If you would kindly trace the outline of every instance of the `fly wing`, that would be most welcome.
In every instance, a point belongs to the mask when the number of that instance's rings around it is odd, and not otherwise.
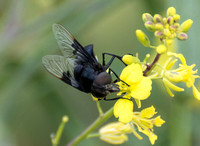
[[[56,55],[47,55],[42,58],[42,62],[44,66],[51,74],[67,83],[77,88],[78,85],[77,84],[74,79],[73,73],[74,65],[74,59],[72,58],[66,58],[62,56]]]
[[[65,28],[58,24],[53,24],[53,29],[54,35],[56,39],[60,49],[61,49],[62,54],[67,58],[72,58],[74,55],[74,48],[72,46],[74,37],[68,32]]]
[[[79,56],[81,58],[86,62],[90,62],[92,66],[96,66],[94,65],[98,64],[96,58],[88,53],[86,49],[68,32],[64,27],[58,24],[54,24],[53,26],[53,30],[55,37],[57,40],[59,46],[64,56],[64,57],[69,58],[74,58],[75,56]]]

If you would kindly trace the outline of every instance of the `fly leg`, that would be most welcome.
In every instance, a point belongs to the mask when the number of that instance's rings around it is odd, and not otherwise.
[[[123,97],[118,97],[109,99],[104,98],[103,100],[108,101],[112,101],[120,99],[124,99],[132,101],[132,99],[128,99]]]
[[[115,58],[117,58],[118,59],[126,65],[122,60],[122,57],[120,56],[108,53],[102,53],[103,63],[103,65],[107,71],[108,67],[109,68]],[[112,57],[108,63],[106,65],[105,62],[105,55],[107,55],[112,56]]]

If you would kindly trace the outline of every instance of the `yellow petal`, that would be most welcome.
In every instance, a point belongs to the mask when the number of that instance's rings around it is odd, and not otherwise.
[[[152,132],[150,130],[144,129],[146,130],[140,130],[141,132],[148,136],[150,141],[152,145],[154,145],[156,140],[157,140],[157,135],[156,135]]]
[[[178,58],[179,58],[183,65],[187,65],[186,62],[186,61],[183,55],[181,54],[174,53],[170,52],[169,52],[166,54],[170,56],[174,56]]]
[[[143,77],[142,79],[138,84],[130,86],[131,94],[132,97],[138,99],[143,100],[149,97],[151,93],[150,90],[151,92],[152,86],[151,87],[152,83],[151,79],[150,79],[147,77]]]
[[[152,145],[154,145],[156,140],[157,140],[157,135],[153,133],[149,135],[149,139]]]
[[[174,90],[175,91],[180,91],[178,92],[183,91],[184,91],[184,89],[177,86],[169,81],[168,79],[164,78],[163,77],[163,81],[166,86]]]
[[[128,65],[128,66],[124,68],[120,76],[120,79],[124,81],[128,84],[130,85],[138,82],[142,79],[143,75],[142,69],[141,65],[133,63],[130,65]]]
[[[194,97],[198,100],[200,100],[200,93],[194,85],[192,86],[193,92]]]
[[[154,116],[157,112],[155,112],[155,110],[154,106],[151,106],[151,107],[143,109],[141,112],[141,117],[146,118],[150,118]]]
[[[163,82],[166,89],[168,93],[171,97],[174,97],[174,95],[170,89],[165,82],[165,79],[164,81],[165,78],[163,78]]]
[[[161,116],[159,116],[155,118],[155,123],[154,123],[157,127],[161,127],[163,123],[164,125],[165,121],[164,120],[159,117]]]
[[[125,123],[127,123],[131,121],[133,116],[133,102],[129,100],[125,99],[120,99],[115,103],[114,108],[114,116],[117,118],[119,118],[119,121]]]

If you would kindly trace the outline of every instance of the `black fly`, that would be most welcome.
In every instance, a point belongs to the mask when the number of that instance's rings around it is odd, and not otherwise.
[[[104,99],[110,93],[119,91],[118,87],[113,83],[112,79],[110,74],[106,72],[106,71],[115,57],[120,57],[114,55],[108,65],[105,65],[105,60],[102,66],[95,57],[93,50],[93,45],[89,45],[84,47],[68,32],[65,28],[58,24],[53,24],[53,30],[55,37],[62,52],[63,56],[55,55],[48,55],[43,57],[42,61],[45,68],[54,76],[75,88],[79,89],[81,91],[88,93],[93,93],[91,94],[99,99]]]

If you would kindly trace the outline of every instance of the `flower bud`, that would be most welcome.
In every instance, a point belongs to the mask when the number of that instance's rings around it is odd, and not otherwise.
[[[169,16],[167,20],[168,24],[172,25],[174,22],[174,20],[172,16]]]
[[[163,37],[163,32],[161,31],[155,31],[154,35],[156,35],[154,36],[161,38],[159,37]]]
[[[149,21],[147,21],[146,23],[145,21],[145,26],[148,30],[153,31],[155,31],[155,26],[153,22]]]
[[[166,24],[167,22],[167,18],[163,18],[163,24]]]
[[[154,18],[154,21],[155,23],[160,22],[162,22],[162,16],[159,14],[155,14],[153,20]]]
[[[176,14],[173,16],[175,22],[179,22],[180,18],[180,15]]]
[[[162,23],[156,23],[155,25],[155,29],[158,30],[162,30],[164,27]]]
[[[164,45],[162,44],[156,47],[156,49],[157,53],[160,54],[165,53],[167,51],[167,47]]]
[[[150,46],[150,42],[149,39],[144,32],[140,30],[136,30],[136,36],[139,41],[146,47],[149,47]]]
[[[165,36],[169,37],[171,35],[171,31],[170,33],[169,29],[164,29],[164,30],[163,32]]]
[[[68,116],[67,117],[66,115],[62,117],[62,121],[65,123],[68,122],[69,119]]]
[[[128,140],[128,138],[126,134],[127,133],[131,133],[132,131],[130,126],[128,125],[130,124],[124,124],[120,122],[112,122],[114,123],[110,123],[106,125],[101,128],[100,128],[99,132],[100,136],[100,139],[107,142],[111,144],[121,144]]]
[[[182,33],[177,34],[177,38],[180,40],[186,40],[188,37],[186,33],[180,32]]]
[[[181,26],[181,31],[183,32],[187,32],[191,27],[193,23],[194,22],[190,19],[189,19],[185,21],[181,24],[180,28]]]
[[[147,13],[144,13],[142,16],[143,21],[145,22],[149,21],[153,22],[153,18],[151,14]]]
[[[176,26],[172,25],[169,26],[170,31],[174,31],[173,32],[178,28]]]
[[[166,45],[169,46],[173,43],[173,39],[166,39]]]
[[[167,16],[172,16],[176,14],[176,9],[173,7],[169,7],[167,10]]]
[[[179,28],[180,24],[178,23],[174,23],[174,26],[177,28]]]
[[[140,63],[140,60],[138,58],[131,55],[125,55],[122,57],[122,61],[126,64],[129,65],[133,63]]]

